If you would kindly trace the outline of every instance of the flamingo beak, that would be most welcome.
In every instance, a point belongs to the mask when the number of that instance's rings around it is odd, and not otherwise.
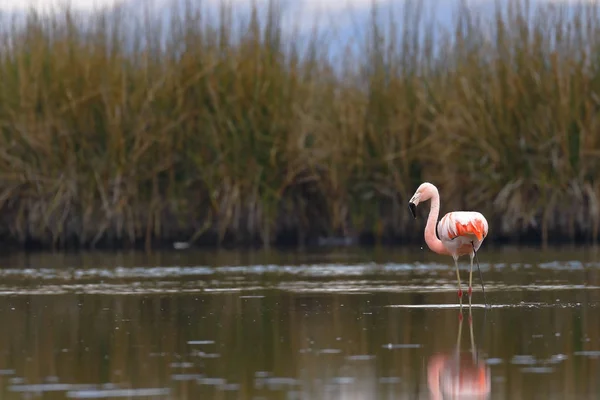
[[[416,204],[412,202],[409,202],[409,209],[414,219],[416,219]]]
[[[409,201],[409,208],[412,215],[415,220],[416,218],[416,208],[420,201],[420,196],[421,194],[417,191],[412,197]]]

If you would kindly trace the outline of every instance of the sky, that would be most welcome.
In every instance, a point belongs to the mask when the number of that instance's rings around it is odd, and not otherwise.
[[[284,33],[294,34],[293,44],[305,55],[306,44],[313,43],[312,35],[315,24],[319,30],[319,38],[329,44],[321,49],[336,68],[343,68],[349,51],[362,57],[365,48],[372,48],[369,37],[372,5],[376,3],[379,9],[378,22],[386,39],[390,37],[385,30],[391,14],[395,22],[400,22],[395,35],[397,42],[402,38],[403,5],[409,2],[421,4],[426,22],[435,21],[433,52],[437,53],[442,50],[443,42],[438,39],[446,36],[444,32],[456,26],[457,6],[466,1],[472,9],[484,15],[493,16],[495,9],[495,0],[278,0],[282,6],[283,12],[282,27]],[[212,22],[217,21],[219,5],[225,1],[233,5],[237,16],[245,16],[253,3],[264,9],[270,0],[0,0],[0,31],[5,17],[24,16],[28,8],[33,7],[39,10],[47,10],[59,4],[69,3],[73,9],[85,14],[91,13],[97,7],[121,7],[134,17],[139,15],[140,19],[127,24],[126,28],[136,32],[140,25],[145,23],[146,11],[151,10],[150,14],[163,24],[163,32],[168,33],[169,12],[173,3],[186,3],[201,4],[205,11],[214,12],[209,18]],[[594,3],[600,6],[600,0],[529,0],[531,6],[552,3],[569,6],[585,3]],[[496,0],[506,3],[513,0]],[[424,28],[425,24],[419,24],[420,28]],[[168,40],[166,33],[163,39]]]
[[[284,10],[284,28],[298,28],[305,33],[309,34],[316,24],[327,31],[329,35],[335,35],[341,44],[351,42],[361,36],[360,28],[368,28],[371,16],[370,12],[373,2],[380,6],[382,26],[390,13],[394,13],[395,21],[400,21],[404,4],[411,0],[280,0]],[[0,10],[4,15],[9,14],[22,15],[30,6],[40,10],[48,10],[54,5],[69,2],[73,9],[87,13],[98,7],[122,6],[143,16],[144,7],[149,5],[163,21],[169,21],[168,15],[164,10],[173,2],[183,3],[187,0],[0,0]],[[463,0],[412,0],[420,1],[427,18],[434,17],[440,27],[451,27],[456,16],[455,7]],[[253,1],[260,6],[268,4],[268,0],[194,0],[193,2],[215,10],[222,1],[230,2],[237,10],[248,10]],[[491,14],[494,9],[494,0],[464,0],[474,9]],[[600,2],[600,0],[530,0],[532,5],[548,3],[570,4]],[[505,2],[510,0],[499,0]]]
[[[42,10],[57,4],[68,2],[75,8],[80,10],[87,11],[99,6],[101,7],[110,6],[121,3],[126,3],[137,6],[146,3],[153,2],[158,4],[162,3],[166,3],[170,0],[0,0],[0,10],[7,10],[11,11],[22,10],[32,7]],[[343,13],[350,7],[357,11],[369,9],[373,2],[384,5],[392,3],[399,4],[405,0],[292,0],[281,0],[287,3],[294,3],[306,13],[313,13],[319,10],[324,10],[335,13]],[[597,0],[534,0],[533,3],[564,3],[593,2]],[[440,9],[447,9],[457,2],[456,0],[435,0],[436,6]],[[246,5],[253,1],[259,3],[267,3],[267,0],[226,0],[233,4],[240,5]],[[466,0],[474,6],[479,6],[486,3],[492,3],[494,0]],[[222,0],[203,0],[197,2],[212,3],[217,3]]]
[[[59,4],[64,0],[0,0],[0,10],[9,11],[16,11],[29,9],[31,7],[41,10],[47,9],[54,5]],[[83,11],[87,11],[91,10],[95,7],[113,6],[118,3],[124,0],[70,0],[71,5],[75,8]],[[145,0],[137,0],[141,2]]]
[[[285,6],[289,15],[293,16],[297,22],[299,19],[306,28],[312,28],[313,23],[317,20],[326,25],[333,23],[349,23],[352,19],[351,14],[354,18],[366,15],[374,2],[386,10],[393,9],[399,10],[407,0],[280,0]],[[58,4],[68,2],[73,8],[87,13],[97,7],[109,7],[119,4],[136,9],[142,9],[140,6],[150,4],[159,10],[165,5],[173,1],[182,3],[187,0],[0,0],[0,11],[21,12],[31,7],[41,10],[47,10]],[[420,0],[429,8],[433,6],[436,8],[436,13],[442,21],[451,18],[453,8],[462,0]],[[262,5],[267,4],[269,0],[225,0],[240,9],[247,8],[253,2]],[[493,0],[466,0],[472,8],[487,9],[493,9]],[[600,0],[531,0],[532,4],[551,3],[561,3],[570,4],[600,1]],[[215,6],[224,0],[196,0],[196,3]],[[316,19],[319,14],[320,18]]]

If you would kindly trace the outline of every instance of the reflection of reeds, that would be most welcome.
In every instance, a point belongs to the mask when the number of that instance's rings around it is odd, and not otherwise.
[[[299,390],[307,398],[326,398],[326,390],[332,398],[342,398],[344,393],[363,394],[370,399],[390,393],[403,398],[427,394],[425,370],[430,355],[455,351],[458,323],[456,310],[407,310],[383,307],[389,303],[411,302],[405,295],[316,295],[284,294],[262,298],[240,298],[238,294],[202,294],[167,297],[159,296],[40,296],[5,298],[0,303],[0,314],[3,324],[0,334],[0,370],[11,369],[28,384],[41,383],[54,375],[60,383],[114,383],[127,388],[170,387],[174,398],[194,399],[206,396],[213,398],[251,398],[259,396],[273,398],[274,390],[266,380],[261,388],[256,381],[264,371],[271,377],[297,379],[295,386],[280,380],[282,399],[286,390]],[[502,358],[503,364],[492,366],[492,377],[504,377],[492,384],[492,391],[510,398],[535,394],[574,393],[593,395],[596,391],[597,364],[593,361],[573,355],[574,351],[599,349],[598,326],[595,309],[584,304],[580,308],[528,310],[514,309],[488,311],[486,329],[482,330],[483,310],[473,310],[475,343],[488,357]],[[547,366],[554,367],[553,375],[543,374],[532,380],[519,369],[528,366],[510,364],[513,355],[533,355],[541,366],[555,354],[565,354],[567,359]],[[181,381],[172,380],[173,374],[198,374],[240,385],[229,394],[217,385],[206,385],[194,379]],[[2,398],[11,398],[9,377],[0,377]],[[420,348],[385,348],[389,344],[421,344]],[[557,294],[545,293],[540,300],[551,303]],[[463,333],[462,350],[469,351],[470,341]],[[379,382],[380,377],[398,377],[398,381]],[[335,378],[349,378],[343,383],[331,385]],[[191,367],[174,366],[173,363],[192,363]],[[187,344],[199,340],[215,341],[203,344]],[[347,357],[371,355],[366,359]],[[444,296],[446,300],[455,297],[450,293]]]
[[[223,3],[221,24],[215,25],[201,12],[178,13],[162,32],[153,21],[139,21],[137,29],[125,30],[134,22],[124,11],[96,14],[87,20],[88,31],[70,11],[61,11],[50,21],[31,13],[24,24],[0,32],[0,131],[0,203],[4,234],[21,242],[31,240],[46,243],[149,243],[153,240],[202,237],[219,240],[271,242],[286,235],[304,238],[320,234],[418,235],[403,205],[418,183],[426,179],[440,186],[446,208],[477,208],[490,217],[494,237],[523,234],[532,229],[543,237],[574,238],[580,232],[597,238],[600,200],[598,118],[599,64],[595,58],[600,34],[595,6],[580,6],[571,16],[557,6],[542,6],[529,14],[523,2],[510,1],[488,24],[466,8],[447,35],[434,30],[417,9],[407,5],[407,21],[382,18],[374,7],[366,47],[346,53],[335,66],[326,56],[338,43],[315,37],[307,41],[282,27],[280,10],[271,2],[267,16],[251,15],[240,36],[234,29],[234,11]],[[397,34],[405,23],[410,24],[401,40]]]

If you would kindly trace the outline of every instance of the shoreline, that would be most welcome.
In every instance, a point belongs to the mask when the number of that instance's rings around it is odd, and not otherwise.
[[[364,233],[358,236],[334,236],[328,237],[320,236],[308,239],[299,243],[296,235],[280,235],[269,245],[261,244],[259,239],[249,240],[225,240],[219,243],[216,234],[201,236],[194,242],[188,242],[182,235],[171,238],[152,239],[149,244],[147,240],[141,239],[133,243],[127,240],[101,240],[94,245],[86,244],[82,245],[73,241],[62,243],[52,244],[30,239],[20,243],[14,238],[0,237],[0,248],[2,253],[24,251],[29,253],[48,252],[74,252],[97,251],[102,252],[127,251],[162,252],[160,251],[213,250],[250,251],[274,250],[289,251],[308,250],[344,249],[359,248],[363,249],[376,248],[393,248],[400,249],[414,246],[427,248],[422,234],[417,237],[384,236],[379,240],[375,239],[373,233]],[[489,237],[485,239],[484,244],[491,247],[520,246],[543,249],[552,246],[561,247],[565,246],[586,247],[599,245],[588,236],[579,235],[574,239],[567,237],[551,236],[545,244],[542,240],[540,232],[535,231],[513,237]]]

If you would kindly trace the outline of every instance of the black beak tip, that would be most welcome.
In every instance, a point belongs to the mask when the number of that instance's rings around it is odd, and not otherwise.
[[[414,219],[416,219],[416,205],[414,203],[410,202],[409,203],[409,209]]]

